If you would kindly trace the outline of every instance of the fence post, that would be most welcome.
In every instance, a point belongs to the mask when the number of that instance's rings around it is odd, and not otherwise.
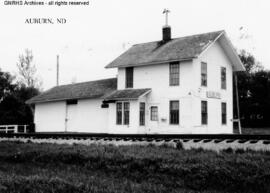
[[[6,124],[5,127],[6,133],[8,133],[8,126]]]
[[[24,125],[24,133],[27,133],[27,125]]]
[[[14,125],[14,133],[17,133],[18,131],[18,125]]]

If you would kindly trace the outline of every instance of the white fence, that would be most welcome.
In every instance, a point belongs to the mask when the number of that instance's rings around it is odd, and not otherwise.
[[[27,129],[28,125],[0,125],[0,133],[27,133]]]

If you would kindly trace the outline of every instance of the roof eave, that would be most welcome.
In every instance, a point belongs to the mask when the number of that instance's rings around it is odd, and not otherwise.
[[[81,97],[69,98],[53,99],[47,100],[35,100],[37,101],[31,100],[33,101],[29,100],[24,103],[29,104],[38,104],[42,103],[55,102],[59,102],[69,100],[77,100],[92,99],[102,99],[103,94],[102,96],[85,97]]]
[[[148,94],[153,90],[151,89],[150,89],[144,93],[137,98],[139,99],[147,95]]]
[[[197,58],[197,56],[193,56],[195,57],[182,58],[180,59],[168,60],[160,61],[152,62],[144,63],[134,64],[130,64],[115,66],[110,66],[110,64],[105,67],[105,68],[109,69],[107,68],[120,68],[131,67],[136,66],[134,67],[141,66],[154,65],[167,63],[174,62],[183,61],[187,61],[191,60],[195,58]]]
[[[104,101],[116,100],[114,101],[127,100],[138,100],[144,96],[148,94],[153,90],[149,88],[148,90],[147,90],[143,93],[137,97],[133,97],[127,98],[129,97],[122,98],[118,97],[120,98],[110,98],[110,96],[102,98],[104,99]],[[116,91],[117,93],[117,90],[112,93],[110,94],[113,95]],[[127,90],[133,90],[131,89],[124,89]]]
[[[116,101],[125,101],[134,100],[138,100],[138,98],[107,98],[103,100],[106,101],[113,101],[111,100]]]
[[[212,41],[205,46],[202,51],[197,57],[202,57],[207,51],[208,50],[213,46],[211,45],[214,45],[219,38],[226,33],[225,32],[223,29],[218,36]]]
[[[245,71],[245,68],[238,55],[231,42],[229,38],[227,36],[225,32],[224,35],[224,36],[227,42],[231,48],[232,51],[236,61],[234,67],[233,71],[234,70],[235,71]]]
[[[233,71],[245,71],[245,68],[237,54],[231,42],[227,36],[225,31],[222,31],[213,42],[206,47],[198,56],[198,57],[202,57],[203,54],[206,53],[209,48],[219,40],[220,40],[220,41],[224,49],[228,52],[230,52],[230,57],[228,56],[232,62],[233,66]],[[219,39],[223,38],[221,37],[224,37],[223,41]],[[227,49],[225,48],[224,47],[226,47],[225,43],[226,45],[227,43]]]

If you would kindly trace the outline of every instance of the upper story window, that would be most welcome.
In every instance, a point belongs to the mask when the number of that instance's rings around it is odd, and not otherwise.
[[[179,124],[179,101],[170,101],[170,124]]]
[[[126,70],[126,88],[133,88],[133,74],[134,68],[132,67],[127,67]]]
[[[222,89],[226,89],[226,68],[225,67],[221,67],[221,87]]]
[[[139,120],[140,126],[144,126],[145,124],[145,103],[143,102],[141,102],[140,105]]]
[[[207,63],[203,62],[201,62],[201,86],[207,86]]]
[[[201,124],[203,125],[207,125],[208,121],[208,114],[207,101],[201,101]]]
[[[169,80],[170,86],[178,86],[179,84],[179,79],[180,73],[179,66],[179,62],[172,62],[174,63],[170,63],[169,68],[170,68],[169,72],[170,70]]]

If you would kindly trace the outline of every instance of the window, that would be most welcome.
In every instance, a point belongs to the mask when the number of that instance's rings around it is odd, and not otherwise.
[[[118,125],[122,125],[122,121],[123,119],[123,124],[125,125],[129,125],[129,121],[130,107],[130,103],[128,102],[123,102],[125,103],[119,102],[117,102],[116,105],[116,124]]]
[[[226,68],[225,67],[221,67],[221,87],[222,89],[226,89]]]
[[[223,125],[227,124],[227,109],[226,104],[227,103],[223,102],[221,104],[222,122]]]
[[[116,103],[116,123],[119,125],[123,124],[122,123],[122,103]]]
[[[126,69],[126,88],[133,88],[133,74],[134,68],[133,67],[129,67],[127,68]]]
[[[79,100],[73,99],[69,100],[67,100],[66,103],[66,105],[77,105],[78,101]]]
[[[151,121],[158,121],[158,107],[156,106],[152,106],[151,109]]]
[[[207,86],[207,63],[203,62],[201,62],[201,86]]]
[[[104,101],[101,105],[101,108],[109,108],[109,104],[108,103],[104,103]]]
[[[179,101],[170,101],[170,124],[179,124]]]
[[[68,105],[77,105],[78,104],[78,100],[74,99],[69,99],[71,100],[67,100],[66,103]]]
[[[145,124],[145,103],[141,102],[140,105],[140,109],[139,120],[140,126],[144,126]]]
[[[129,125],[129,118],[130,106],[129,102],[124,102],[124,125]]]
[[[170,73],[169,77],[170,75],[170,81],[169,79],[170,83],[170,86],[178,86],[179,84],[179,62],[173,62],[175,63],[170,63]]]
[[[208,109],[207,105],[207,101],[201,101],[201,124],[203,125],[207,125],[208,121],[208,110],[207,107]]]

